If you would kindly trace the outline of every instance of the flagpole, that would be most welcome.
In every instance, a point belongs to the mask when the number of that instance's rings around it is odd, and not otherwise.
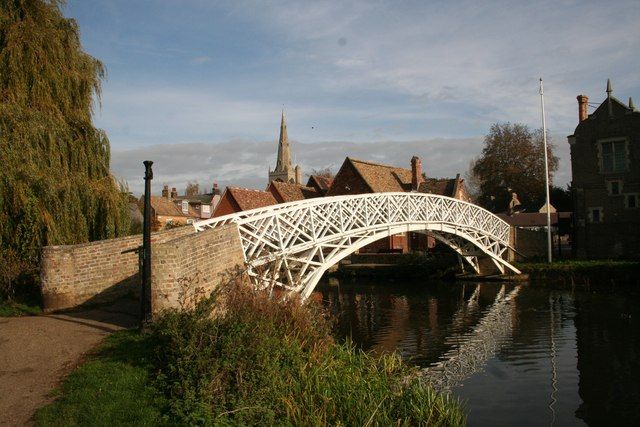
[[[541,101],[542,116],[543,136],[544,150],[545,172],[546,205],[547,223],[547,239],[548,259],[548,263],[552,263],[552,245],[551,230],[550,207],[549,182],[548,161],[547,146],[546,127],[544,103],[543,82],[541,77],[540,79],[540,86],[539,90]]]

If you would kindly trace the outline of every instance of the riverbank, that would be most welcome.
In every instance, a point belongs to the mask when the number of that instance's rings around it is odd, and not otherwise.
[[[417,380],[408,380],[413,370],[396,355],[372,356],[354,348],[351,344],[335,342],[330,333],[329,320],[322,310],[312,305],[300,305],[298,300],[280,301],[249,290],[248,286],[238,286],[198,304],[195,310],[180,313],[168,312],[143,331],[127,331],[114,334],[88,358],[88,362],[71,374],[60,388],[60,399],[37,412],[36,422],[40,425],[99,424],[133,423],[138,424],[259,425],[279,423],[295,425],[463,425],[464,416],[457,402]]]
[[[551,285],[556,286],[561,285],[589,287],[594,286],[598,287],[627,286],[640,286],[640,261],[606,260],[564,260],[551,263],[520,263],[516,265],[522,272],[529,275],[530,282],[535,285]]]

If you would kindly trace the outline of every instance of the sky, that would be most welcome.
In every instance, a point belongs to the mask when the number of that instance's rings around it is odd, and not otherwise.
[[[207,188],[214,183],[265,189],[269,167],[275,165],[281,109],[285,109],[294,160],[305,172],[328,167],[336,172],[346,156],[409,168],[412,155],[420,156],[428,177],[464,175],[471,160],[482,152],[483,136],[495,122],[519,122],[534,128],[542,126],[538,78],[543,78],[547,126],[561,161],[553,183],[563,186],[571,180],[569,149],[566,140],[577,124],[577,94],[586,94],[595,106],[604,100],[607,77],[612,80],[614,96],[626,103],[630,96],[640,102],[640,25],[639,1],[426,1],[330,0],[326,1],[102,0],[69,0],[63,10],[66,16],[78,20],[84,49],[105,64],[108,74],[93,121],[109,135],[112,150],[111,167],[115,176],[126,182],[135,195],[143,190],[143,160],[154,160],[154,193],[166,184],[183,192],[188,180]]]

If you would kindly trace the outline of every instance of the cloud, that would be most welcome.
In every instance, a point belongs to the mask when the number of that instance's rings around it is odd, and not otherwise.
[[[259,142],[247,140],[235,140],[222,143],[159,144],[130,150],[115,150],[112,154],[112,170],[116,176],[127,181],[130,190],[139,195],[143,190],[143,171],[142,160],[154,160],[154,172],[153,191],[159,193],[163,184],[176,187],[181,194],[189,181],[199,182],[202,188],[210,189],[214,181],[222,187],[229,185],[262,189],[266,188],[269,167],[274,168],[276,153],[276,142]],[[482,137],[475,138],[418,140],[410,141],[382,141],[370,143],[339,141],[309,144],[292,141],[292,150],[295,156],[294,163],[300,164],[305,175],[315,169],[329,168],[336,173],[346,156],[408,168],[413,155],[421,156],[424,171],[431,177],[452,177],[461,172],[463,177],[472,159],[480,154],[482,147]],[[571,179],[568,167],[568,145],[564,138],[554,137],[556,144],[556,152],[561,158],[561,169],[557,174],[554,182],[558,185],[564,185]]]

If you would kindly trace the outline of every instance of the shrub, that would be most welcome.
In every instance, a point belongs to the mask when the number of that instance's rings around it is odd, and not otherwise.
[[[348,343],[338,345],[330,335],[330,325],[324,311],[312,304],[301,304],[298,299],[270,297],[268,293],[257,291],[242,283],[236,283],[197,304],[194,310],[185,312],[171,311],[164,314],[149,329],[156,346],[158,375],[156,384],[168,401],[166,421],[171,424],[311,425],[328,424],[356,425],[377,424],[417,425],[436,424],[457,425],[463,423],[464,419],[457,404],[438,394],[413,376],[413,370],[405,365],[396,355],[378,357],[365,354]]]

